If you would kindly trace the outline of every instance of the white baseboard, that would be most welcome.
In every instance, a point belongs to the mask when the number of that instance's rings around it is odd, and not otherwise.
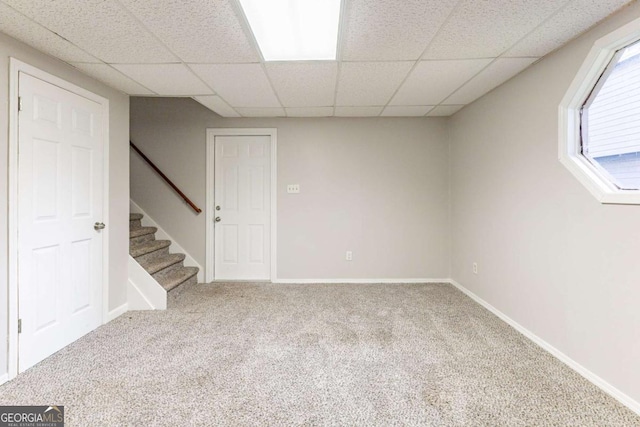
[[[9,375],[10,374],[6,373],[2,375],[0,375],[0,385],[1,385],[9,381]]]
[[[128,303],[125,303],[120,306],[110,311],[109,312],[105,323],[107,323],[115,319],[128,311]]]
[[[185,254],[184,265],[190,267],[198,267],[199,270],[197,276],[198,283],[204,283],[205,276],[203,267],[183,248],[151,217],[138,205],[132,200],[130,200],[130,213],[138,213],[144,215],[142,221],[145,226],[153,227],[157,227],[156,238],[159,240],[168,240],[172,242],[171,249],[173,253],[181,253]]]
[[[475,301],[504,321],[530,340],[552,355],[609,395],[640,416],[640,403],[624,393],[597,375],[581,365],[559,350],[518,323],[484,300],[454,280],[449,278],[448,282]]]
[[[408,278],[380,279],[355,279],[352,278],[348,279],[276,279],[271,282],[273,283],[286,284],[406,284],[429,283],[450,283],[450,279]]]

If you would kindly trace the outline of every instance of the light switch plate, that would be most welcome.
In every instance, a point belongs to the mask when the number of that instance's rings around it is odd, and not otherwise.
[[[287,185],[287,193],[294,194],[300,193],[300,185],[298,184],[289,184],[291,185]]]

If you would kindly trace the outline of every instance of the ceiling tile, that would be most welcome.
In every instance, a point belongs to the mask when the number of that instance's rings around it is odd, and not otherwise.
[[[298,107],[296,108],[286,108],[286,112],[288,117],[328,117],[333,116],[334,107]]]
[[[151,31],[156,35],[177,55],[185,62],[206,63],[258,62],[260,57],[243,28],[229,0],[183,0],[179,1],[165,0],[153,1],[119,0],[128,9]]]
[[[73,44],[47,29],[31,20],[7,5],[0,3],[0,26],[2,32],[23,42],[43,52],[61,59],[68,62],[99,62],[99,60],[84,51]]]
[[[268,79],[260,64],[190,64],[191,69],[206,82],[223,98],[233,107],[266,108],[280,107],[280,103],[276,97]]]
[[[381,106],[386,104],[410,71],[415,62],[405,61],[401,62],[347,62],[341,64],[336,101],[336,105],[347,106]]]
[[[436,107],[427,114],[428,117],[435,117],[448,116],[452,115],[464,107],[464,105],[442,105]]]
[[[178,59],[170,52],[152,35],[143,28],[139,22],[113,0],[57,1],[46,1],[2,0],[17,10],[105,62],[110,63],[123,63],[127,62],[146,63],[174,62]]]
[[[391,101],[389,105],[437,105],[492,61],[489,59],[476,59],[471,60],[431,61],[421,61],[412,72]]]
[[[372,117],[379,116],[383,109],[381,105],[380,107],[335,107],[335,117]]]
[[[550,16],[567,2],[567,0],[495,0],[489,1],[463,0],[437,35],[424,56],[425,59],[455,59],[497,57]]]
[[[243,117],[285,117],[286,115],[284,108],[235,108]]]
[[[161,95],[174,96],[186,96],[212,94],[212,90],[196,77],[187,67],[182,64],[118,64],[112,66],[127,76],[155,92]]]
[[[387,106],[382,112],[381,116],[394,117],[414,117],[425,116],[428,112],[434,108],[433,106]]]
[[[337,62],[325,62],[303,63],[290,62],[288,63],[266,63],[266,69],[280,100],[285,107],[326,106],[333,105],[335,93],[337,74]]]
[[[507,52],[506,56],[543,56],[561,46],[579,34],[585,31],[592,26],[629,2],[629,0],[573,0],[566,7],[527,36]]]
[[[128,94],[181,96],[212,95],[199,101],[236,115],[232,107],[244,107],[247,112],[284,115],[283,105],[291,116],[309,115],[326,116],[334,105],[349,107],[373,107],[362,109],[339,109],[341,114],[369,115],[391,102],[381,115],[420,115],[429,105],[469,103],[519,72],[539,57],[558,47],[629,2],[625,0],[441,0],[344,0],[345,10],[341,40],[341,58],[348,62],[258,63],[260,57],[235,0],[0,0],[0,31],[72,64],[86,73]],[[413,62],[427,45],[424,57],[434,60]],[[504,55],[484,71],[486,64],[506,51]],[[433,115],[446,110],[441,106],[427,113]],[[179,60],[194,64],[185,66]]]
[[[121,72],[106,64],[80,63],[72,63],[72,65],[87,74],[97,79],[118,90],[130,95],[154,95],[155,93],[146,88],[123,74]]]
[[[351,61],[384,60],[415,60],[419,58],[430,41],[453,9],[458,0],[441,0],[437,1],[411,0],[352,0],[346,2],[345,17],[346,29],[343,33],[342,59]]]
[[[223,100],[218,96],[212,95],[210,96],[195,96],[193,97],[196,101],[223,117],[240,117],[240,115]]]
[[[458,90],[451,96],[444,101],[449,104],[469,104],[522,71],[538,59],[536,58],[500,58],[491,64],[471,80]]]

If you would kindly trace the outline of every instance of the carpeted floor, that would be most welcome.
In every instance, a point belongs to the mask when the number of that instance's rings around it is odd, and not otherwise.
[[[494,426],[640,426],[640,418],[545,352],[451,286],[446,284],[394,285],[288,285],[228,283],[193,286],[182,293],[166,312],[129,312],[40,363],[0,389],[0,404],[65,405],[67,426]]]

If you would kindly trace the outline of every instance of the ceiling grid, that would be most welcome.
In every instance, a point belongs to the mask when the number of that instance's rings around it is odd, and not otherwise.
[[[480,2],[473,0],[342,0],[336,61],[265,62],[238,0],[108,0],[83,2],[34,0],[0,0],[0,27],[6,34],[74,66],[84,73],[132,96],[189,96],[224,117],[411,117],[451,115],[508,80],[627,4],[630,0],[487,0]]]

